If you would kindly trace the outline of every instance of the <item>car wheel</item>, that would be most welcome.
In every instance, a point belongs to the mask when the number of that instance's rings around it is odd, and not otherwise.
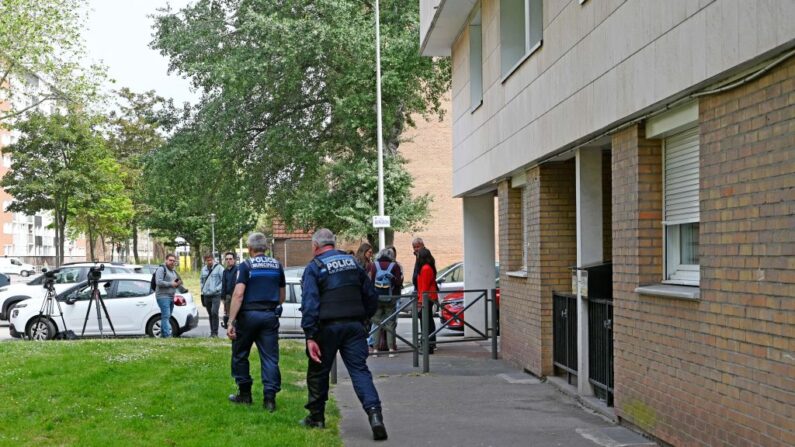
[[[160,315],[156,315],[149,320],[146,326],[146,336],[158,338],[161,336],[161,319]],[[172,317],[170,318],[170,322],[172,330],[172,337],[179,337],[180,335],[179,327],[176,320]]]
[[[22,277],[27,277],[31,274],[30,273],[29,271],[23,271],[25,270],[21,271],[21,273],[20,273]]]
[[[29,340],[50,340],[54,338],[56,334],[56,330],[55,326],[51,320],[42,316],[37,316],[27,325],[26,334]]]

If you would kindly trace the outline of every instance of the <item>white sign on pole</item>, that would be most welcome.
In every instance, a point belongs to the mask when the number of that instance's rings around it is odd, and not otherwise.
[[[373,216],[373,227],[376,228],[388,228],[391,226],[390,217],[391,216]]]

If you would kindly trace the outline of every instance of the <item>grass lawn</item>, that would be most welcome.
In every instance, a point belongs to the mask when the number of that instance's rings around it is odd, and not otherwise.
[[[281,340],[281,358],[282,390],[277,397],[277,411],[271,415],[262,409],[262,388],[259,378],[259,359],[254,348],[250,360],[254,382],[254,405],[239,406],[227,403],[227,396],[237,390],[230,374],[230,346],[228,341],[217,339],[122,339],[42,342],[0,342],[0,445],[115,446],[263,446],[342,446],[338,431],[338,412],[330,401],[327,410],[327,430],[310,430],[299,426],[297,422],[307,414],[303,407],[306,400],[305,377],[306,359],[301,342]]]

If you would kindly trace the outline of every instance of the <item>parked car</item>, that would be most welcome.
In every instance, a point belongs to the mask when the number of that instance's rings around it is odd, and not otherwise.
[[[285,267],[284,270],[285,276],[289,278],[290,277],[294,277],[299,279],[299,282],[302,277],[305,267],[303,266],[299,266],[295,267]]]
[[[440,321],[440,325],[447,321],[452,320],[447,326],[447,329],[459,331],[463,331],[465,326],[464,321],[464,314],[463,310],[465,306],[463,292],[459,291],[448,294],[440,298],[440,308],[439,313]],[[495,297],[497,302],[497,310],[498,330],[499,332],[499,310],[500,290],[497,286]]]
[[[280,320],[280,333],[303,333],[301,326],[301,320],[302,314],[300,310],[301,302],[301,295],[302,289],[301,287],[300,276],[286,276],[286,299],[282,306],[283,310]]]
[[[0,274],[0,287],[9,286],[11,281],[9,276],[5,274],[1,273]]]
[[[0,288],[0,320],[8,320],[11,308],[17,303],[30,298],[44,297],[46,292],[43,287],[44,281],[44,275],[40,275],[23,284],[11,284]],[[56,293],[60,293],[74,284],[86,280],[89,268],[97,264],[91,262],[65,264],[59,268],[54,270],[56,277],[55,285]],[[133,268],[120,264],[106,263],[103,274],[126,273],[133,273]]]
[[[89,282],[84,280],[70,286],[55,296],[63,312],[63,320],[58,310],[58,305],[54,306],[54,314],[44,317],[39,316],[40,310],[45,299],[44,296],[28,299],[16,304],[11,311],[9,329],[12,337],[40,340],[49,340],[55,338],[58,333],[69,329],[79,335],[85,325],[85,335],[99,335],[99,327],[94,312],[86,319],[91,291]],[[150,290],[150,275],[129,273],[103,275],[99,283],[99,290],[117,335],[145,335],[156,337],[160,335],[161,316],[154,292]],[[171,320],[172,332],[175,337],[196,327],[199,319],[198,311],[190,292],[175,294],[175,305]],[[103,315],[103,327],[105,334],[110,332]]]
[[[0,273],[8,275],[12,274],[19,275],[23,277],[26,277],[36,273],[36,268],[32,265],[21,261],[20,259],[12,257],[0,257]]]

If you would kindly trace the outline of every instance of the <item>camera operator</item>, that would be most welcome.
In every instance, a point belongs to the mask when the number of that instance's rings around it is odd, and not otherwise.
[[[158,268],[155,274],[156,284],[156,300],[161,312],[161,338],[169,338],[172,334],[172,329],[170,323],[170,319],[174,305],[174,297],[176,292],[176,288],[183,282],[175,270],[176,260],[175,254],[169,253],[166,257],[165,264]]]

